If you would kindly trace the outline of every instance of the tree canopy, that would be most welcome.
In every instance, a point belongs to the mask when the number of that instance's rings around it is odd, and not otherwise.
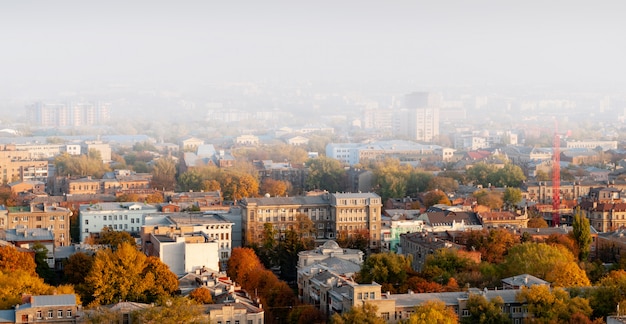
[[[411,324],[455,324],[458,320],[458,316],[452,307],[447,307],[444,302],[437,300],[431,300],[416,307],[414,313],[410,317],[406,323]]]
[[[407,271],[411,269],[410,260],[405,257],[406,256],[390,252],[386,252],[384,253],[378,253],[370,255],[364,262],[358,275],[358,281],[361,283],[370,283],[374,281],[382,285],[383,286],[382,290],[384,291],[399,292],[401,286],[405,286],[407,278]]]
[[[319,189],[334,192],[344,191],[347,183],[347,175],[345,170],[339,161],[331,158],[322,156],[318,158],[308,160],[305,165],[309,168],[309,173],[306,180],[306,186],[307,190]]]

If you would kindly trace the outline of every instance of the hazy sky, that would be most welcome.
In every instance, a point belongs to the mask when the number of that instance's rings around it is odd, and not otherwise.
[[[625,1],[338,1],[21,1],[3,1],[0,5],[0,85],[5,91],[73,90],[81,87],[114,84],[185,86],[212,82],[248,80],[338,82],[348,81],[369,82],[411,81],[423,84],[509,84],[626,85]]]

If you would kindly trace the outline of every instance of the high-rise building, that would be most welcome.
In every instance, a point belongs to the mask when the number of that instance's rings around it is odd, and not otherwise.
[[[395,114],[395,129],[398,135],[413,140],[427,142],[432,142],[439,134],[439,112],[442,102],[441,96],[439,94],[424,92],[415,92],[405,96],[404,107]]]
[[[33,125],[48,127],[63,127],[74,126],[97,125],[106,122],[110,119],[110,104],[104,103],[77,103],[55,104],[37,102],[27,107],[30,121]]]

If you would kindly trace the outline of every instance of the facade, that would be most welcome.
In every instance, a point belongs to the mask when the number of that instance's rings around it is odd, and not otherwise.
[[[570,149],[577,148],[583,148],[590,149],[594,150],[599,147],[604,151],[611,150],[616,150],[618,145],[618,141],[579,141],[565,140],[565,144],[566,148]]]
[[[48,177],[48,161],[32,159],[29,152],[16,150],[15,145],[0,145],[0,178],[3,183],[8,183],[18,181],[46,181]]]
[[[219,266],[211,268],[208,263],[203,265],[215,270],[220,270],[220,267],[225,268],[227,262],[230,257],[233,246],[233,228],[235,224],[219,214],[177,213],[160,214],[159,213],[145,215],[145,226],[141,227],[142,249],[146,254],[153,255],[159,251],[147,244],[152,241],[151,235],[159,238],[163,236],[174,235],[183,236],[189,233],[202,233],[206,235],[209,240],[216,243],[216,253]]]
[[[108,143],[104,143],[100,141],[85,141],[81,146],[81,151],[88,155],[91,150],[95,151],[99,153],[103,163],[107,163],[111,161],[111,154],[112,152],[111,147]]]
[[[17,305],[14,309],[9,311],[14,312],[14,323],[33,323],[37,322],[50,323],[65,323],[69,324],[78,322],[80,316],[79,311],[80,309],[76,301],[76,296],[73,294],[65,294],[61,295],[53,295],[31,296],[24,297],[22,305]]]
[[[218,242],[202,232],[188,232],[179,234],[171,233],[165,235],[161,235],[150,233],[149,239],[146,243],[150,252],[148,255],[158,257],[163,263],[167,264],[171,271],[179,276],[205,267],[218,270],[219,268]]]
[[[405,96],[404,109],[397,111],[395,115],[394,124],[397,135],[404,136],[412,140],[427,142],[433,141],[439,134],[439,113],[442,103],[442,99],[440,95],[432,93],[422,92],[415,92]]]
[[[69,245],[71,241],[70,236],[70,218],[72,214],[71,210],[65,208],[43,204],[32,204],[28,206],[7,207],[7,214],[6,229],[16,229],[20,228],[31,229],[46,229],[51,232],[54,238],[54,246],[64,246]]]
[[[412,268],[416,271],[421,271],[426,261],[427,256],[434,253],[438,249],[443,248],[461,250],[463,247],[452,242],[440,239],[430,233],[408,233],[400,235],[400,249],[401,253],[407,256],[412,256]]]
[[[519,215],[515,213],[508,211],[501,211],[499,212],[478,212],[477,214],[478,218],[482,224],[485,229],[491,228],[506,227],[523,228],[527,227],[528,219],[528,215]]]
[[[361,144],[351,143],[329,143],[326,147],[326,155],[348,165],[353,165],[370,160],[383,160],[387,158],[396,158],[404,162],[412,162],[419,161],[423,159],[430,159],[442,161],[447,161],[453,158],[454,149],[442,147],[437,145],[429,145],[417,143],[411,141],[395,140],[389,141],[381,141]]]
[[[113,202],[109,203],[83,204],[79,206],[80,237],[80,243],[92,235],[97,235],[105,226],[112,230],[129,232],[132,235],[136,235],[140,232],[145,220],[144,219],[146,214],[154,213],[157,211],[156,207],[144,203],[134,202]]]
[[[317,242],[324,242],[329,239],[335,239],[340,232],[344,231],[348,236],[361,230],[369,231],[371,248],[376,248],[380,247],[380,228],[381,198],[373,193],[325,193],[317,196],[246,198],[240,205],[242,209],[243,239],[245,245],[262,240],[264,223],[271,223],[278,232],[294,227],[297,223],[297,215],[304,214],[312,221],[317,230],[315,238]]]
[[[30,121],[35,125],[46,127],[62,127],[77,126],[100,125],[109,121],[110,117],[110,104],[106,103],[73,103],[55,104],[38,102],[26,107]]]
[[[284,181],[288,181],[292,186],[292,190],[296,192],[303,192],[305,187],[305,183],[308,173],[307,169],[301,166],[295,168],[290,162],[275,162],[271,160],[263,160],[261,161],[254,161],[253,163],[258,173],[259,180],[270,179]]]
[[[561,200],[569,200],[582,198],[588,196],[592,188],[608,187],[617,189],[621,191],[626,189],[626,181],[612,181],[611,183],[594,181],[572,182],[561,181],[560,186],[560,192]],[[552,181],[528,181],[521,185],[522,193],[522,198],[529,201],[545,204],[552,204],[553,190]]]
[[[400,235],[407,233],[421,232],[426,228],[423,220],[416,219],[419,214],[419,210],[386,210],[385,213],[393,216],[383,216],[381,224],[382,228],[381,234],[382,238],[382,245],[381,247],[382,251],[389,251],[397,253],[400,245]]]
[[[259,145],[259,139],[257,136],[253,135],[245,134],[247,135],[242,135],[235,138],[235,143],[239,145],[248,146],[254,146]]]

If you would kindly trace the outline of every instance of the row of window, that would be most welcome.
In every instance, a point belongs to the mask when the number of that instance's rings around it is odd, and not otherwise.
[[[110,220],[108,221],[118,220],[118,215],[108,215],[108,220],[106,215],[104,215],[103,218],[104,221]],[[135,223],[140,224],[140,218],[132,218],[131,216],[131,223]],[[128,215],[124,215],[124,218],[122,219],[122,215],[119,215],[119,220],[124,220],[128,220]],[[89,219],[85,219],[85,225],[88,225],[89,223]]]
[[[47,311],[47,318],[53,318],[54,316],[54,310],[51,309]],[[57,318],[63,318],[64,312],[64,310],[59,309],[58,311],[57,309]],[[72,311],[71,309],[65,310],[65,317],[70,318],[72,317]],[[37,319],[43,319],[43,312],[41,311],[37,311],[36,315]]]
[[[14,216],[13,218],[13,222],[24,221],[28,221],[29,217],[30,216],[22,216],[21,218],[17,216]],[[60,215],[62,216],[49,216],[49,220],[52,221],[58,220],[63,221],[65,220],[64,215]],[[43,220],[43,216],[36,216],[35,219],[37,221],[41,221]]]

